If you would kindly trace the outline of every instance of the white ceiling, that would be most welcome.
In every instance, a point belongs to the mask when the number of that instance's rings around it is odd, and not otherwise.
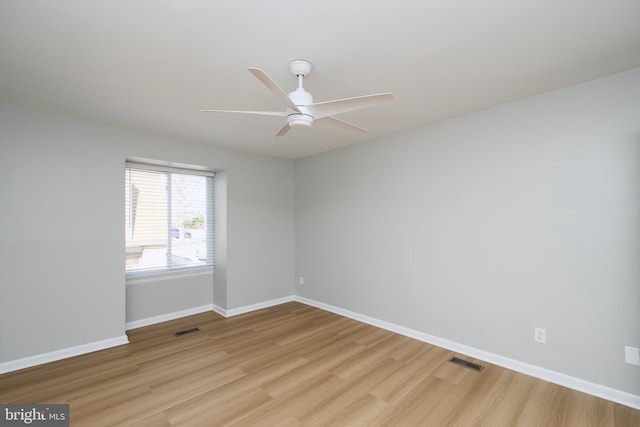
[[[286,158],[297,158],[381,136],[628,69],[640,67],[640,0],[319,0],[174,0],[0,0],[0,101],[130,127],[140,128],[236,149]],[[296,88],[296,80],[288,72],[288,62],[299,57],[313,62],[314,70],[304,83],[316,102],[388,91],[395,93],[396,102],[338,116],[370,131],[362,136],[315,126],[274,137],[285,121],[280,117],[199,113],[200,109],[284,110],[277,98],[246,70],[247,65],[264,69],[286,92]]]

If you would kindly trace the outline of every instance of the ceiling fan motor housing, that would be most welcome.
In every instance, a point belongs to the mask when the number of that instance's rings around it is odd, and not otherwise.
[[[288,116],[287,120],[290,127],[310,127],[314,120],[314,118],[310,111],[306,106],[313,104],[313,99],[312,95],[301,88],[299,88],[289,94],[289,97],[298,108],[299,112],[294,110],[291,108],[287,108]]]

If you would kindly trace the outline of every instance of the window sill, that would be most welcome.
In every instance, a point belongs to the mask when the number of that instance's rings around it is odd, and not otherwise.
[[[166,280],[187,277],[211,275],[214,271],[214,267],[210,266],[203,267],[199,267],[179,270],[158,271],[126,273],[126,284],[131,285]]]

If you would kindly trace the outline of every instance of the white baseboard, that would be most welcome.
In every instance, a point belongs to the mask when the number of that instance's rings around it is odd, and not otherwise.
[[[274,306],[295,300],[293,295],[250,305],[232,309],[226,309],[215,304],[210,304],[185,310],[174,312],[126,323],[126,330],[147,326],[192,315],[210,311],[214,311],[224,317],[231,317],[250,312]]]
[[[213,304],[209,304],[201,306],[160,315],[125,323],[125,329],[129,330],[159,323],[184,317],[210,311],[215,311]]]
[[[0,374],[20,370],[38,365],[72,357],[122,345],[130,343],[126,335],[112,338],[91,343],[76,346],[41,354],[23,358],[7,362],[0,363]]]
[[[274,306],[292,301],[295,301],[331,312],[403,335],[518,372],[569,388],[640,410],[640,396],[615,389],[526,363],[488,352],[412,329],[303,297],[293,295],[229,310],[211,304],[130,322],[125,325],[127,330],[175,319],[212,310],[225,317],[230,317]],[[7,362],[0,364],[0,374],[83,354],[129,343],[127,336],[118,337]]]
[[[295,296],[296,301],[378,327],[462,354],[481,360],[552,383],[582,392],[640,410],[640,396],[615,389],[526,363],[481,350],[462,344],[388,322],[303,297]]]
[[[127,335],[123,336],[63,349],[6,362],[0,364],[0,374],[14,371],[38,365],[63,359],[129,343]],[[292,301],[294,301],[294,295],[271,300],[238,308],[227,310],[214,304],[210,304],[129,322],[125,325],[126,330],[130,330],[209,311],[213,311],[225,317],[230,317],[277,305]]]
[[[291,295],[289,296],[280,298],[267,301],[246,306],[233,309],[225,310],[224,317],[230,317],[254,311],[266,308],[285,303],[290,302],[295,300],[295,296]]]
[[[212,309],[215,312],[219,314],[224,317],[227,317],[227,310],[215,304],[213,304]]]

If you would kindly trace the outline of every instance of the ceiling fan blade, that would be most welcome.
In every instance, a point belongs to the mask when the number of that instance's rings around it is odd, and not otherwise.
[[[290,129],[290,127],[288,123],[284,125],[276,135],[277,136],[284,136]]]
[[[330,116],[316,120],[313,122],[325,127],[329,127],[334,129],[343,130],[356,133],[366,133],[366,130],[350,123]]]
[[[252,67],[248,67],[248,70],[259,80],[277,97],[289,107],[298,112],[299,112],[298,108],[295,104],[283,90],[261,69]]]
[[[369,95],[344,99],[315,103],[307,106],[316,120],[326,117],[350,111],[371,107],[393,101],[394,97],[392,93],[383,93],[379,94]]]
[[[289,115],[285,112],[265,111],[257,111],[235,110],[199,110],[202,112],[206,112],[229,113],[249,114],[258,115],[281,116],[285,116]]]

